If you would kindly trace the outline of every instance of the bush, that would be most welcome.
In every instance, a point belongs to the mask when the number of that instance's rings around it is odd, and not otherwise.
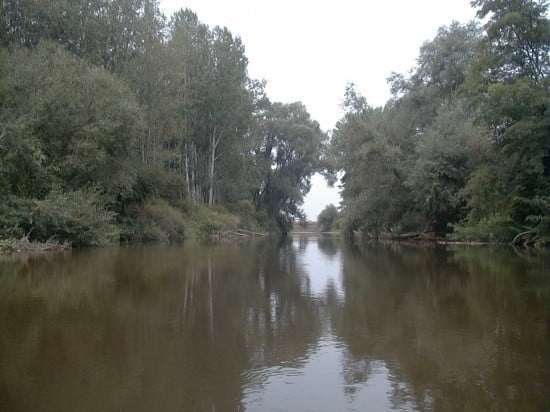
[[[134,184],[132,189],[132,193],[130,201],[138,202],[142,202],[150,198],[160,198],[167,199],[171,201],[175,201],[179,200],[185,196],[184,187],[184,180],[179,174],[153,165],[142,165],[138,170]]]
[[[223,207],[219,206],[209,207],[205,205],[197,205],[192,206],[188,220],[189,235],[204,243],[211,242],[214,238],[216,232],[227,230],[233,230],[238,228],[240,224],[240,220],[238,216],[233,215],[229,213]]]
[[[532,230],[530,234],[532,237],[532,244],[539,247],[550,247],[550,215],[531,215],[526,218],[526,222],[530,225],[525,227],[526,229],[528,228]]]
[[[147,215],[160,227],[162,231],[166,233],[168,240],[172,241],[183,240],[185,231],[185,221],[182,212],[174,207],[168,204],[168,202],[162,199],[150,199],[145,204],[144,209]]]
[[[183,214],[180,210],[172,206],[165,200],[154,198],[147,201],[142,205],[138,204],[134,204],[127,206],[126,211],[128,218],[123,232],[122,239],[130,242],[149,243],[167,243],[180,241],[184,239],[186,225]]]
[[[239,221],[238,226],[243,229],[258,232],[262,232],[266,230],[267,220],[266,212],[257,211],[255,206],[251,200],[241,200],[236,203],[227,206],[228,211],[238,217]]]
[[[317,222],[319,226],[319,231],[324,232],[329,232],[333,230],[333,226],[338,217],[338,210],[333,204],[329,204],[321,211],[317,218]]]
[[[475,223],[469,223],[462,225],[451,225],[454,232],[448,236],[453,240],[470,241],[480,241],[494,243],[499,243],[510,242],[521,230],[515,222],[508,216],[501,214],[495,214],[487,218],[483,218]]]
[[[104,192],[114,196],[129,192],[132,187],[135,173],[134,158],[136,139],[143,131],[143,114],[136,98],[123,81],[103,68],[94,66],[88,62],[72,55],[63,47],[43,40],[33,49],[16,47],[2,55],[2,91],[0,157],[2,161],[0,167],[3,183],[7,184],[12,192],[24,197],[42,198],[52,189],[55,181],[68,189],[78,191],[83,187],[92,184],[102,188]]]
[[[19,239],[31,230],[32,213],[36,205],[32,200],[25,199],[14,196],[6,196],[0,200],[0,239]]]
[[[117,240],[119,236],[119,231],[113,223],[114,213],[104,208],[105,202],[98,190],[80,190],[64,192],[58,189],[53,189],[44,200],[38,202],[34,224],[33,237],[39,240],[44,241],[53,237],[61,242],[68,241],[77,246],[99,246]]]

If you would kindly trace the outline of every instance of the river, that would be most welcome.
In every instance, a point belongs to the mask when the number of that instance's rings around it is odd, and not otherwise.
[[[353,247],[328,236],[254,240],[215,246],[125,247],[75,250],[38,256],[0,256],[0,411],[388,411],[393,410],[460,411],[544,411],[550,406],[550,275],[547,257],[504,248],[423,246],[392,243]]]

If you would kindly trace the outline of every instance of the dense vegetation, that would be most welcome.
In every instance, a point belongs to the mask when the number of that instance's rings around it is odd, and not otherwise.
[[[452,23],[423,45],[416,65],[408,75],[391,74],[392,97],[384,107],[372,108],[351,83],[345,92],[345,116],[337,123],[328,149],[326,136],[301,103],[284,104],[269,101],[264,91],[265,83],[249,78],[244,44],[226,28],[206,26],[189,10],[180,10],[168,19],[159,10],[158,0],[3,0],[0,60],[0,240],[21,238],[70,240],[76,245],[98,245],[117,240],[149,242],[178,240],[186,236],[205,238],[218,229],[239,227],[286,233],[294,219],[305,218],[300,208],[314,172],[343,173],[342,211],[326,210],[321,218],[327,231],[338,215],[338,225],[348,233],[356,229],[372,234],[414,231],[445,235],[458,239],[545,244],[548,240],[550,197],[550,124],[549,119],[550,27],[547,2],[520,0],[474,0],[472,4],[486,25]]]
[[[286,232],[294,218],[303,217],[299,207],[308,188],[311,175],[319,168],[319,157],[326,137],[301,104],[270,103],[264,92],[264,83],[249,78],[244,46],[227,28],[205,26],[191,10],[179,10],[168,20],[159,11],[158,0],[54,0],[50,1],[8,0],[3,2],[1,63],[0,206],[0,238],[18,238],[28,233],[31,239],[46,240],[52,237],[78,245],[98,245],[116,239],[147,242],[177,240],[186,235],[206,236],[217,229],[242,226],[252,229]]]
[[[411,231],[428,232],[438,235],[449,235],[455,239],[542,244],[548,241],[550,198],[550,77],[550,26],[547,2],[516,0],[475,0],[479,18],[485,19],[484,30],[475,22],[462,25],[455,22],[440,29],[436,37],[422,46],[416,65],[407,76],[394,73],[389,79],[394,97],[382,108],[372,108],[351,84],[346,91],[345,105],[346,113],[335,129],[332,144],[335,169],[343,171],[343,224],[348,232],[359,229],[374,236],[384,233]]]
[[[329,204],[322,210],[318,216],[317,220],[318,228],[319,226],[319,231],[324,232],[328,232],[335,231],[338,227],[338,212],[337,208],[333,204]]]

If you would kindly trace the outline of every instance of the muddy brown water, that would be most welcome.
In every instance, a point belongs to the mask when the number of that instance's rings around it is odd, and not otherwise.
[[[267,239],[218,246],[130,247],[79,250],[36,256],[0,256],[0,411],[379,411],[402,410],[464,411],[546,411],[550,404],[550,275],[548,258],[506,248],[430,247],[392,243],[351,248],[335,237],[294,237],[286,241]]]

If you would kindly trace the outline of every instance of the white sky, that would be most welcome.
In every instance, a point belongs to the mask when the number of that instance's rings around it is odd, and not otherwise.
[[[233,34],[241,37],[246,48],[246,55],[249,60],[249,75],[254,78],[267,80],[267,94],[271,101],[289,102],[302,101],[324,130],[330,131],[342,115],[341,104],[346,84],[353,81],[372,107],[383,105],[390,96],[386,79],[392,72],[405,73],[414,65],[420,47],[424,41],[433,39],[439,27],[457,20],[463,23],[474,18],[475,12],[469,5],[469,0],[346,0],[330,1],[316,0],[161,0],[161,6],[168,17],[179,8],[189,8],[197,13],[199,20],[211,26],[227,26]],[[304,209],[310,220],[316,220],[318,214],[329,202],[338,205],[340,200],[337,188],[329,189],[320,176],[316,174],[313,178],[313,187],[305,200]]]

